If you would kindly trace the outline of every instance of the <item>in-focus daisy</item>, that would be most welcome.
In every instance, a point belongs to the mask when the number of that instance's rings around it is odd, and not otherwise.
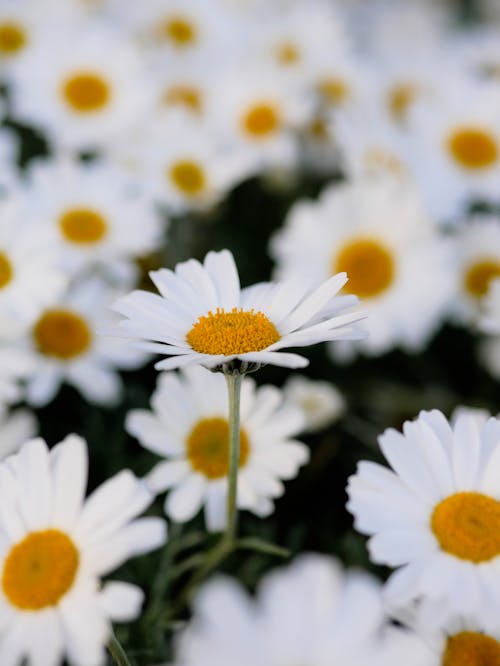
[[[158,518],[136,518],[152,503],[152,494],[130,471],[124,470],[96,489],[85,502],[84,496],[87,483],[88,454],[85,441],[73,434],[50,451],[42,439],[28,441],[17,455],[11,457],[0,467],[2,514],[0,521],[1,546],[0,551],[1,610],[0,631],[0,663],[10,666],[19,666],[26,658],[32,666],[61,664],[65,657],[76,666],[97,666],[105,662],[105,644],[110,639],[111,621],[129,621],[138,616],[143,596],[141,590],[130,583],[112,581],[102,584],[100,580],[130,557],[145,553],[160,546],[166,538],[164,521]]]
[[[141,341],[138,348],[170,356],[156,364],[157,369],[173,369],[193,364],[200,364],[212,368],[238,360],[244,363],[257,364],[269,363],[287,367],[304,367],[308,362],[304,357],[280,351],[285,347],[306,346],[327,340],[349,339],[361,337],[365,334],[354,324],[364,316],[360,312],[339,314],[357,302],[356,296],[336,297],[337,293],[347,281],[345,274],[334,275],[321,285],[313,287],[301,280],[278,283],[261,283],[242,289],[233,256],[228,250],[208,253],[203,264],[194,259],[178,264],[175,270],[163,269],[149,273],[161,295],[135,291],[119,300],[113,308],[125,317],[112,333]]]
[[[344,572],[336,560],[320,555],[303,555],[288,566],[271,572],[260,583],[255,598],[250,598],[240,585],[228,578],[218,577],[205,584],[195,599],[193,619],[176,640],[174,666],[217,666],[235,664],[239,666],[296,666],[303,663],[312,666],[329,666],[340,663],[346,666],[358,666],[369,663],[379,666],[395,666],[400,662],[391,658],[387,636],[387,622],[383,614],[379,582],[367,574],[359,572]]]
[[[429,599],[442,603],[451,611],[472,617],[488,626],[495,626],[500,608],[500,578],[499,574],[500,550],[500,471],[500,419],[492,418],[485,423],[471,415],[460,415],[452,427],[441,413],[436,410],[421,413],[415,421],[404,423],[403,435],[390,428],[379,438],[380,447],[393,470],[372,462],[360,462],[357,474],[349,478],[347,507],[354,515],[356,529],[371,536],[368,545],[372,561],[399,568],[389,580],[386,590],[388,605],[400,607],[417,598]]]
[[[306,423],[305,430],[309,432],[314,432],[324,429],[340,418],[344,413],[346,406],[345,400],[339,390],[329,382],[313,380],[301,375],[295,374],[288,379],[283,388],[286,398],[296,405],[303,411]]]
[[[141,365],[146,358],[143,353],[133,350],[121,340],[97,335],[98,329],[115,322],[110,306],[117,296],[117,291],[109,287],[102,279],[96,277],[78,282],[58,301],[53,303],[41,313],[31,328],[25,343],[31,350],[31,357],[35,365],[28,380],[26,390],[28,402],[35,406],[45,405],[52,400],[63,382],[72,385],[92,404],[113,405],[120,399],[122,384],[117,369],[134,369]]]
[[[344,291],[357,294],[363,300],[362,307],[370,314],[367,323],[369,335],[355,347],[369,354],[380,354],[397,344],[411,351],[422,348],[441,322],[451,287],[451,278],[445,252],[430,221],[421,209],[419,200],[410,188],[393,179],[379,179],[326,188],[318,202],[301,201],[292,208],[284,228],[277,233],[271,243],[272,252],[277,261],[277,276],[282,279],[310,279],[319,281],[339,272],[346,272],[349,279]]]
[[[167,459],[156,466],[148,476],[148,484],[157,492],[169,491],[165,504],[165,512],[174,520],[183,522],[189,520],[204,506],[208,529],[219,530],[224,528],[229,457],[229,411],[226,382],[221,374],[214,374],[203,368],[194,366],[184,370],[180,376],[174,373],[164,373],[159,376],[158,387],[151,399],[152,412],[145,410],[132,410],[127,416],[126,429],[146,447]],[[261,516],[269,515],[274,509],[273,500],[284,493],[283,480],[295,477],[300,466],[307,462],[309,455],[307,447],[293,439],[304,427],[303,411],[285,399],[282,392],[272,385],[256,389],[253,379],[245,378],[242,386],[240,427],[240,457],[238,479],[238,508],[249,510]]]

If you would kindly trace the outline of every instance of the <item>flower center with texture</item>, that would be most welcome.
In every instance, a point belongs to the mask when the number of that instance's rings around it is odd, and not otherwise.
[[[25,32],[23,27],[13,22],[0,23],[0,56],[10,56],[14,55],[23,49],[27,41]]]
[[[4,288],[11,282],[13,275],[13,269],[10,261],[7,255],[1,252],[0,253],[0,289]]]
[[[264,313],[233,308],[231,312],[226,312],[222,309],[217,308],[215,312],[210,311],[208,315],[200,316],[186,337],[188,344],[196,351],[201,354],[222,355],[228,356],[263,350],[279,340],[280,336],[274,325]]]
[[[493,280],[500,277],[500,261],[494,258],[490,259],[486,258],[471,265],[467,270],[464,277],[464,286],[466,291],[474,298],[481,298],[488,292],[490,284]]]
[[[319,93],[326,102],[333,106],[338,106],[345,102],[349,98],[350,92],[349,87],[345,81],[336,77],[328,77],[319,81],[317,87]]]
[[[183,48],[191,46],[197,41],[197,32],[196,27],[192,24],[188,18],[180,16],[175,16],[169,18],[162,23],[160,30],[161,35],[163,39],[169,42],[176,48]]]
[[[392,118],[398,122],[403,122],[406,118],[410,110],[411,105],[415,102],[417,95],[417,89],[414,84],[406,83],[401,83],[394,86],[388,93],[387,104]]]
[[[163,103],[168,106],[179,106],[196,113],[201,113],[203,106],[201,91],[194,86],[186,84],[179,84],[170,87],[163,93]]]
[[[346,272],[349,279],[345,290],[362,298],[370,298],[377,297],[390,287],[394,279],[395,270],[393,258],[389,250],[377,240],[360,238],[352,241],[344,246],[337,255],[333,263],[333,273]]]
[[[448,638],[442,662],[442,666],[500,666],[500,645],[498,641],[491,637],[483,634],[472,632],[464,631]]]
[[[33,336],[40,353],[63,360],[72,359],[82,354],[89,348],[92,341],[92,333],[86,321],[79,315],[71,311],[59,309],[53,309],[45,312],[36,323],[33,330]]]
[[[203,474],[210,479],[224,478],[228,474],[229,456],[229,426],[226,419],[218,417],[201,419],[193,428],[187,440],[187,456],[193,469]],[[240,434],[240,450],[239,467],[243,468],[248,458],[250,447],[248,437],[242,428]]]
[[[107,225],[105,219],[97,212],[91,209],[83,208],[68,209],[59,219],[60,228],[64,238],[72,243],[84,245],[97,243],[103,239],[107,233]]]
[[[287,66],[296,64],[300,61],[301,57],[300,49],[292,42],[283,42],[277,46],[275,53],[276,55],[276,59],[279,64]]]
[[[71,110],[84,114],[96,112],[100,111],[108,105],[111,97],[111,91],[109,83],[98,73],[88,72],[83,71],[74,73],[65,80],[62,86],[62,94],[65,101]]]
[[[460,492],[446,498],[436,505],[431,517],[431,528],[441,547],[444,551],[462,559],[477,563],[486,562],[500,555],[500,502],[491,497],[475,492]]]
[[[254,105],[245,112],[242,119],[242,127],[246,134],[252,138],[257,139],[265,139],[279,131],[282,125],[282,121],[281,114],[277,108],[272,104],[263,102]]]
[[[64,533],[55,529],[30,533],[21,541],[12,547],[5,560],[2,578],[2,589],[11,604],[22,610],[33,611],[56,605],[72,586],[78,569],[79,554],[72,540]]]
[[[451,156],[459,166],[463,167],[469,170],[477,170],[486,169],[496,163],[499,157],[499,147],[497,143],[496,137],[486,130],[474,127],[464,127],[456,130],[449,135],[447,141],[448,150]]]
[[[172,165],[169,170],[169,177],[176,187],[179,190],[184,194],[190,196],[196,196],[201,194],[206,188],[206,176],[202,167],[194,161],[186,160],[182,160]]]

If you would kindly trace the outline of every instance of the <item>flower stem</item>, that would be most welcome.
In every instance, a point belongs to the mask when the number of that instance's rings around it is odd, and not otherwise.
[[[108,645],[108,650],[117,666],[131,666],[129,661],[123,648],[114,634],[112,632]]]
[[[238,475],[240,455],[240,398],[243,375],[236,371],[225,373],[228,391],[229,413],[228,417],[229,429],[229,455],[228,478],[227,511],[226,529],[222,538],[225,543],[227,548],[231,548],[235,540],[237,528],[237,491]]]

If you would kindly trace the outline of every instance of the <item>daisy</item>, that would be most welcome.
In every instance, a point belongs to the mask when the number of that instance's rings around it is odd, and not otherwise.
[[[99,277],[79,281],[59,299],[42,312],[31,328],[24,344],[30,351],[34,367],[27,382],[26,393],[28,402],[34,406],[43,406],[52,400],[63,382],[74,386],[90,403],[110,406],[119,401],[123,387],[117,369],[133,369],[143,364],[146,358],[143,353],[131,350],[123,341],[97,335],[97,329],[116,321],[109,309],[117,294],[116,289],[112,289]]]
[[[126,140],[127,133],[136,122],[141,122],[151,103],[151,93],[142,68],[143,64],[138,54],[130,43],[118,38],[109,30],[104,30],[103,26],[84,31],[70,31],[51,39],[50,44],[42,43],[20,62],[12,74],[12,106],[15,117],[27,123],[44,129],[55,146],[79,150],[95,150],[116,141]]]
[[[15,63],[32,49],[37,40],[40,31],[42,16],[36,2],[26,0],[21,3],[16,0],[4,0],[0,7],[0,72],[8,77],[10,70]]]
[[[210,530],[224,530],[229,449],[228,401],[226,383],[222,375],[211,373],[203,368],[194,366],[183,370],[179,376],[174,373],[164,373],[159,376],[158,387],[151,399],[152,410],[133,410],[127,415],[126,428],[142,445],[165,458],[151,472],[146,479],[155,492],[169,491],[165,504],[165,513],[176,521],[183,522],[192,519],[204,505],[207,525]],[[283,480],[295,477],[300,466],[308,462],[309,452],[306,446],[292,438],[304,428],[302,411],[285,399],[281,390],[271,386],[256,388],[254,380],[245,378],[242,386],[240,428],[240,454],[238,480],[238,507],[265,517],[274,511],[273,500],[284,493]]]
[[[367,574],[359,572],[345,572],[335,559],[313,554],[302,556],[286,567],[270,572],[259,584],[255,598],[250,598],[240,585],[228,578],[217,577],[205,584],[195,599],[193,617],[187,627],[178,637],[175,647],[174,666],[229,666],[234,663],[240,666],[295,666],[300,663],[315,666],[328,666],[338,663],[348,666],[357,666],[368,663],[378,665],[393,666],[402,662],[391,659],[385,635],[387,625],[382,608],[379,582]]]
[[[55,234],[66,273],[70,274],[96,264],[108,272],[112,271],[114,265],[143,256],[157,248],[161,243],[166,225],[155,209],[152,199],[143,193],[136,193],[137,185],[129,175],[117,167],[103,161],[94,161],[84,164],[66,157],[38,163],[29,171],[25,195],[32,208],[32,216],[37,218],[38,224],[45,227]]]
[[[0,520],[1,546],[0,550],[1,610],[0,633],[0,662],[6,666],[19,666],[26,658],[32,666],[60,664],[66,658],[76,666],[96,666],[105,662],[105,646],[111,635],[111,621],[129,621],[137,617],[143,599],[142,591],[130,583],[111,581],[101,584],[101,578],[120,566],[127,558],[148,552],[164,543],[166,536],[164,521],[158,518],[136,518],[149,506],[154,496],[129,470],[122,471],[96,489],[85,502],[84,496],[87,480],[88,455],[85,441],[76,435],[71,435],[50,451],[42,439],[30,440],[0,467],[2,513]]]
[[[26,409],[18,409],[9,413],[0,411],[0,461],[19,450],[22,445],[37,434],[38,426],[36,417],[32,412]]]
[[[286,398],[302,410],[306,419],[305,432],[316,432],[325,429],[342,416],[346,408],[345,400],[339,390],[329,382],[313,380],[301,375],[295,374],[286,381],[283,390]]]
[[[303,367],[309,363],[303,356],[282,352],[283,347],[306,346],[327,340],[358,337],[364,335],[354,324],[363,317],[360,313],[338,314],[356,302],[356,297],[335,297],[347,280],[345,274],[335,275],[315,288],[303,282],[260,283],[241,290],[233,255],[227,250],[208,253],[203,264],[194,259],[178,264],[175,270],[163,269],[149,273],[161,295],[135,291],[119,300],[113,308],[125,317],[114,330],[114,334],[142,341],[138,346],[142,349],[170,356],[156,364],[157,369],[169,370],[193,364],[200,364],[212,369],[239,359],[244,365],[268,363],[286,367]]]
[[[490,627],[496,621],[500,608],[500,579],[498,572],[500,557],[499,525],[500,521],[500,478],[498,468],[500,452],[500,420],[492,417],[485,424],[474,416],[464,415],[458,417],[453,427],[446,420],[442,413],[436,410],[421,413],[415,421],[404,423],[403,435],[390,428],[379,438],[380,447],[393,470],[372,462],[360,462],[357,474],[349,479],[347,508],[355,516],[355,528],[371,537],[368,543],[371,559],[375,562],[398,568],[387,583],[386,596],[389,606],[401,607],[418,597],[445,604],[449,611],[472,617]]]
[[[387,178],[328,187],[317,202],[302,201],[293,206],[283,229],[277,232],[271,242],[271,253],[277,261],[276,275],[281,279],[324,280],[331,275],[345,271],[350,279],[343,291],[357,294],[363,301],[362,307],[368,312],[368,337],[354,346],[349,344],[348,349],[374,355],[382,353],[398,344],[408,351],[421,349],[441,324],[451,289],[451,276],[444,247],[437,237],[434,226],[421,209],[419,199],[409,187],[396,180]]]

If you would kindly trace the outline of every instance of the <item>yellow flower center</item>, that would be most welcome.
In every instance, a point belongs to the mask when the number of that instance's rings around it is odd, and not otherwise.
[[[12,265],[7,255],[0,251],[0,289],[1,289],[8,285],[12,279],[13,275],[13,270]]]
[[[11,56],[19,52],[25,47],[27,41],[24,28],[20,25],[13,22],[8,22],[0,23],[0,55],[5,56]]]
[[[315,116],[311,121],[308,126],[308,133],[311,138],[319,141],[323,141],[329,139],[329,126],[327,122],[324,118],[320,116]]]
[[[350,93],[349,87],[345,81],[336,77],[328,77],[319,81],[317,87],[318,91],[324,100],[329,104],[333,106],[337,106],[347,101],[349,97]]]
[[[186,446],[187,456],[194,470],[200,472],[210,479],[220,478],[227,475],[229,460],[229,426],[226,419],[217,417],[200,420],[194,427],[189,435]],[[248,437],[242,428],[240,434],[240,453],[239,464],[240,468],[244,466],[248,458],[250,447]]]
[[[464,631],[448,638],[442,662],[442,666],[500,666],[500,645],[498,641],[491,637],[483,634]]]
[[[92,341],[92,333],[86,321],[79,315],[69,310],[53,309],[45,312],[36,323],[33,330],[33,336],[38,348],[41,353],[63,360],[72,359],[82,354],[89,348]]]
[[[196,113],[201,113],[203,106],[202,95],[199,89],[193,86],[181,84],[170,87],[163,93],[163,103],[169,106],[180,106]]]
[[[474,298],[481,298],[488,292],[491,281],[496,278],[500,278],[500,260],[486,258],[469,266],[464,277],[464,286],[466,291]]]
[[[396,85],[389,91],[387,101],[389,111],[393,118],[398,122],[402,122],[407,118],[411,105],[415,102],[417,95],[417,89],[414,84],[405,83],[401,83]]]
[[[242,119],[242,125],[244,132],[252,138],[261,139],[265,139],[277,132],[282,127],[282,121],[280,112],[274,105],[266,103],[261,103],[253,106],[247,110]]]
[[[191,196],[196,196],[201,194],[206,188],[206,177],[203,169],[200,165],[193,161],[187,160],[181,160],[169,168],[169,176],[174,185],[185,194]]]
[[[82,71],[74,73],[64,81],[61,89],[63,98],[67,104],[72,110],[83,114],[96,112],[100,111],[108,105],[111,97],[111,89],[109,84],[100,74]]]
[[[280,336],[273,323],[262,312],[244,311],[234,307],[230,313],[218,308],[214,314],[211,310],[206,316],[200,316],[186,337],[188,344],[196,351],[202,354],[221,355],[230,355],[241,354],[265,349],[279,340]]]
[[[286,66],[293,65],[300,61],[301,57],[300,50],[294,43],[290,42],[284,42],[279,44],[275,52],[278,63]]]
[[[395,273],[394,261],[390,251],[377,240],[360,238],[352,241],[344,246],[336,256],[333,267],[333,273],[346,272],[349,280],[346,286],[348,291],[362,298],[372,298],[378,296],[390,287],[394,279]]]
[[[107,234],[107,225],[105,219],[98,213],[90,209],[82,208],[75,208],[67,211],[60,217],[59,222],[60,228],[63,235],[70,242],[83,245],[96,243],[102,240]]]
[[[171,17],[164,21],[160,28],[161,35],[164,39],[170,42],[177,48],[183,48],[191,46],[197,41],[197,31],[195,26],[186,17],[178,16]]]
[[[23,540],[12,547],[5,560],[2,578],[3,591],[10,603],[22,610],[33,611],[56,605],[59,601],[71,588],[77,572],[79,561],[79,554],[73,542],[66,534],[54,528],[28,534]]]
[[[396,176],[403,176],[406,172],[406,168],[402,161],[395,155],[384,148],[372,147],[367,150],[364,155],[364,164],[368,171],[385,171]]]
[[[470,170],[479,170],[489,168],[498,161],[499,155],[499,148],[496,138],[492,134],[485,130],[480,128],[467,126],[458,129],[451,133],[447,139],[447,147],[451,156],[460,166]]]
[[[441,501],[434,509],[431,519],[431,528],[443,550],[459,558],[477,563],[488,561],[500,555],[500,502],[491,497],[475,492],[461,492],[452,495]]]

